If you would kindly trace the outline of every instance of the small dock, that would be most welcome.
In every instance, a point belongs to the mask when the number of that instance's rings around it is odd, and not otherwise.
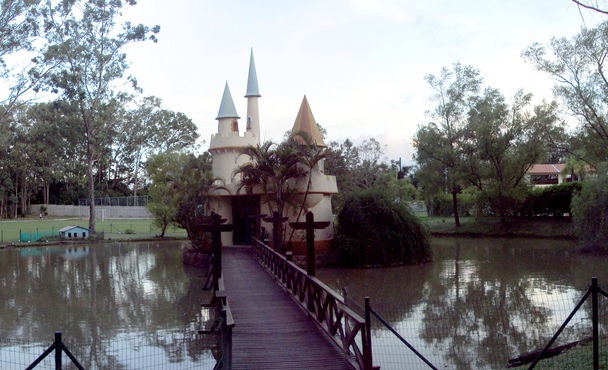
[[[258,262],[249,247],[223,247],[222,252],[222,268],[226,290],[235,322],[232,340],[233,369],[354,369],[350,360],[307,313],[276,281]]]

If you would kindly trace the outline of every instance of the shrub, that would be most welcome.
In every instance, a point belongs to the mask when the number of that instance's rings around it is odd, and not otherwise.
[[[538,215],[542,215],[565,216],[571,214],[571,205],[573,194],[580,191],[582,187],[581,182],[572,182],[542,188],[532,189],[527,197],[522,210],[523,214],[531,216]]]
[[[333,249],[336,253],[338,264],[346,266],[385,266],[399,264],[411,264],[427,262],[431,260],[431,252],[428,235],[425,228],[407,207],[388,199],[382,195],[371,193],[364,193],[358,196],[347,199],[342,210],[338,216],[337,232],[332,244]]]
[[[436,217],[446,217],[453,216],[453,202],[452,195],[447,193],[441,193],[434,196],[426,204],[429,216]],[[470,216],[478,206],[478,196],[475,194],[467,191],[458,195],[458,211],[460,216]]]
[[[577,242],[580,248],[585,251],[598,252],[608,252],[608,188],[606,184],[608,181],[607,166],[598,169],[598,177],[588,179],[584,182],[580,193],[574,195],[572,201],[572,214],[574,226],[574,231],[577,237]]]

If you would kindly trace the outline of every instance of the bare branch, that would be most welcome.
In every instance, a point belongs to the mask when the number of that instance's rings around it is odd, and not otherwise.
[[[584,8],[588,9],[604,14],[608,15],[608,11],[600,9],[597,7],[582,3],[581,1],[577,0],[571,0],[576,4]]]

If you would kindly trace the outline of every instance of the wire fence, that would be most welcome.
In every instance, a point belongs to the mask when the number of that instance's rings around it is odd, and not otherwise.
[[[138,336],[127,334],[119,334],[115,338],[83,341],[62,340],[64,344],[85,369],[93,370],[164,369],[170,370],[185,369],[213,369],[217,361],[219,346],[218,335],[200,335],[193,332],[163,333],[156,332]],[[0,339],[0,367],[4,370],[23,370],[29,366],[53,343],[52,339],[47,343],[29,343],[23,340],[7,339]],[[56,369],[54,354],[46,357],[34,369]],[[71,362],[64,353],[61,369],[77,369],[76,365]]]
[[[123,221],[117,220],[115,222],[109,221],[102,223],[98,222],[97,233],[102,234],[105,239],[122,240],[149,238],[155,237],[161,234],[161,229],[154,225],[152,220],[144,219],[132,221],[127,220]],[[56,238],[60,236],[59,230],[64,226],[50,227],[20,228],[13,233],[9,230],[0,230],[0,243],[7,242],[42,242],[47,241],[51,238]],[[187,235],[185,230],[172,225],[165,230],[165,237],[186,237]],[[71,222],[77,226],[87,227],[86,222]]]
[[[124,196],[122,197],[111,197],[95,198],[94,202],[96,206],[148,206],[148,196]],[[90,200],[88,198],[78,199],[78,206],[87,206],[90,204]]]
[[[505,288],[481,286],[462,288],[462,295],[448,295],[405,308],[401,302],[375,304],[371,299],[371,307],[417,350],[437,368],[456,369],[494,369],[511,367],[526,370],[571,314],[585,293],[579,290],[567,289],[552,291],[532,289],[528,286]],[[548,351],[547,358],[543,358],[533,369],[593,369],[593,352],[592,341],[593,327],[591,299],[587,299],[573,316]],[[377,319],[372,318],[372,349],[374,365],[384,369],[430,369],[428,365],[411,351]],[[598,312],[599,358],[600,368],[608,368],[608,299],[600,295]],[[348,306],[363,314],[362,298],[348,295],[347,300]]]

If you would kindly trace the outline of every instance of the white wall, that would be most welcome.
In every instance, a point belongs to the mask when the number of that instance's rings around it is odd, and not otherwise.
[[[95,209],[96,219],[109,218],[153,218],[152,214],[148,211],[147,207],[141,206],[96,206]],[[89,206],[59,205],[43,205],[46,209],[47,215],[54,216],[85,217],[88,218],[89,214]],[[41,204],[32,204],[30,207],[30,213],[36,215],[40,213]]]

